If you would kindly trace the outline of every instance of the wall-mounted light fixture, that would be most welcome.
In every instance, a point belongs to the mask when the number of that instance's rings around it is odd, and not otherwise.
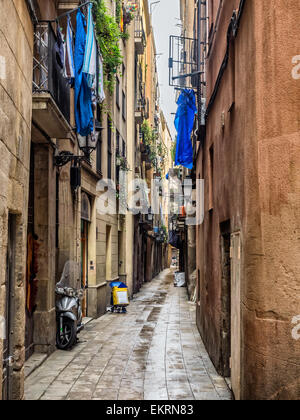
[[[56,149],[54,153],[54,165],[58,167],[64,166],[70,162],[75,162],[76,165],[82,161],[82,160],[89,159],[92,152],[96,150],[99,137],[100,133],[103,128],[97,125],[96,125],[94,133],[87,136],[82,136],[77,133],[77,139],[79,148],[84,154],[80,156],[74,154],[68,151],[62,151],[60,152]]]

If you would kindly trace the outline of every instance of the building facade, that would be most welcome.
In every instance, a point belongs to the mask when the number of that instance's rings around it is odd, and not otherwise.
[[[299,342],[292,333],[295,317],[299,312],[299,276],[297,227],[299,223],[298,201],[299,183],[299,113],[300,87],[296,64],[294,43],[299,17],[299,3],[291,0],[288,7],[279,0],[269,4],[259,1],[209,1],[205,3],[182,0],[182,6],[194,29],[193,37],[198,49],[196,66],[201,72],[197,88],[200,95],[198,140],[195,153],[196,163],[195,179],[205,179],[204,223],[197,228],[197,324],[207,349],[219,373],[230,378],[235,399],[300,399],[299,354]],[[201,119],[205,102],[205,126]]]
[[[0,282],[0,359],[0,399],[17,398],[23,395],[23,384],[25,351],[24,344],[25,316],[26,252],[28,197],[32,102],[27,100],[32,94],[33,27],[25,2],[11,1],[3,1],[3,6],[6,12],[0,15],[0,112],[1,117],[0,132],[0,150],[2,161],[1,169],[0,216],[0,257],[1,261]]]
[[[121,170],[125,170],[128,184],[138,176],[146,180],[148,170],[140,152],[141,136],[140,127],[145,119],[154,124],[154,105],[159,113],[155,67],[154,43],[147,2],[141,2],[141,6],[133,15],[127,11],[132,2],[118,2],[105,0],[106,11],[117,22],[124,36],[120,36],[119,44],[122,61],[116,74],[108,75],[115,81],[113,90],[105,89],[106,101],[94,107],[95,128],[99,135],[97,150],[84,160],[75,131],[74,90],[63,74],[56,55],[57,29],[57,16],[63,33],[66,33],[67,15],[85,2],[47,0],[17,1],[5,0],[0,21],[0,146],[4,164],[1,170],[0,206],[1,210],[0,249],[2,261],[0,279],[0,357],[4,361],[0,365],[0,399],[22,399],[24,394],[24,363],[34,352],[50,354],[55,350],[56,338],[55,286],[60,279],[67,261],[79,262],[81,285],[84,291],[83,308],[84,316],[96,318],[105,313],[110,302],[110,281],[119,280],[127,283],[131,297],[145,281],[145,271],[135,278],[136,236],[144,250],[144,266],[154,258],[152,247],[148,248],[149,236],[157,245],[157,258],[163,260],[162,243],[158,243],[153,235],[148,235],[140,215],[136,216],[129,211],[122,214],[119,190]],[[103,213],[105,187],[116,184],[115,207]],[[146,92],[146,78],[156,81],[155,88]],[[147,274],[149,282],[157,273],[158,266]],[[134,70],[139,71],[139,63],[144,68],[138,82]],[[71,25],[76,29],[76,10],[71,15]],[[74,157],[66,160],[66,152]],[[86,15],[87,10],[84,6],[81,11]],[[9,25],[6,18],[9,14],[11,18]],[[148,59],[152,66],[147,68]]]

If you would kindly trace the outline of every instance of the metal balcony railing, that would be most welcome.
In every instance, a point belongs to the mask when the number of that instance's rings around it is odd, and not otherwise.
[[[34,46],[33,69],[33,93],[50,93],[56,104],[66,119],[69,124],[70,121],[70,86],[68,80],[63,75],[63,70],[59,65],[56,58],[55,43],[56,45],[56,36],[50,22],[45,22],[35,25],[34,34]]]
[[[141,82],[140,82],[138,87],[137,90],[135,107],[135,111],[138,112],[144,112],[147,102],[145,96],[145,83]]]
[[[141,42],[143,47],[145,48],[146,44],[146,35],[144,29],[143,21],[141,16],[137,14],[135,17],[135,37],[136,41]]]

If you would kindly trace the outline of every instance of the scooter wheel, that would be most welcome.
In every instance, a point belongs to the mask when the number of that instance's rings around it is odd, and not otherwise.
[[[67,350],[73,347],[74,344],[76,343],[77,333],[75,325],[75,322],[68,318],[64,318],[63,323],[63,330],[61,333],[59,330],[59,326],[56,336],[56,340],[57,348],[61,350]]]

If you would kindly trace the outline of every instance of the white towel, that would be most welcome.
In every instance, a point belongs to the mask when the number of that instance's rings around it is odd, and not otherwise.
[[[88,9],[88,19],[87,34],[85,52],[83,69],[83,73],[86,73],[88,76],[88,84],[91,89],[93,87],[96,75],[97,48],[95,35],[94,26],[92,15],[92,5],[90,2]]]
[[[98,53],[99,55],[99,71],[98,90],[98,99],[101,104],[105,99],[104,84],[104,76],[103,65],[103,61],[102,57],[100,53]]]
[[[70,79],[75,78],[75,70],[74,57],[73,36],[73,32],[71,26],[70,16],[68,16],[67,31],[66,41],[65,46],[65,54],[64,77]]]

